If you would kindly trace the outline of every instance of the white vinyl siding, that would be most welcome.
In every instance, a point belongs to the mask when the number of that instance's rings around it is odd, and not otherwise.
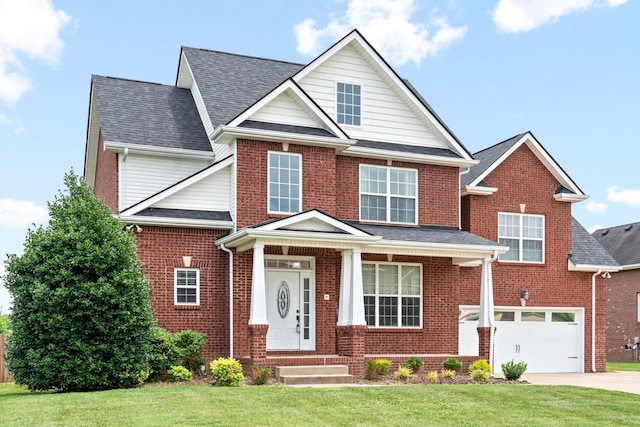
[[[331,117],[336,118],[336,82],[358,83],[362,88],[361,127],[348,128],[349,136],[356,139],[383,141],[393,141],[420,146],[446,148],[446,144],[435,129],[419,118],[415,108],[404,102],[392,83],[369,63],[350,45],[339,51],[298,83],[311,98]]]
[[[540,263],[544,263],[544,216],[538,215],[517,214],[507,213],[498,213],[498,241],[500,245],[508,246],[511,249],[506,253],[499,256],[500,261],[512,261],[519,262]]]
[[[311,116],[306,107],[297,102],[285,92],[276,97],[275,99],[248,118],[251,120],[272,123],[276,123],[317,128],[323,125],[316,119]]]
[[[201,180],[154,204],[153,207],[178,209],[197,210],[204,210],[225,211],[229,211],[229,167],[226,167],[212,175]]]
[[[209,162],[190,159],[180,159],[165,157],[158,157],[134,155],[130,154],[125,161],[120,161],[120,187],[122,191],[121,210],[131,206],[188,177],[210,165]]]

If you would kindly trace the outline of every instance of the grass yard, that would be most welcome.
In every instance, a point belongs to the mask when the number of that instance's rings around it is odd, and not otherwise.
[[[413,426],[421,425],[454,426],[504,426],[508,425],[551,426],[579,425],[584,426],[640,426],[640,413],[637,409],[638,395],[577,387],[494,384],[386,386],[329,388],[293,388],[279,385],[273,386],[228,388],[203,385],[152,386],[132,389],[85,393],[32,393],[14,384],[0,384],[0,423],[4,426],[154,426],[164,425],[207,426]]]
[[[612,361],[607,363],[607,371],[640,371],[640,361]]]

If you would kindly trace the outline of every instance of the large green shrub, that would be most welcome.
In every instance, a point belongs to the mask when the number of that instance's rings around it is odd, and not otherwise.
[[[149,359],[151,375],[151,380],[156,380],[162,375],[167,373],[171,366],[180,365],[180,356],[179,351],[175,344],[173,335],[165,329],[155,326],[152,330],[150,341],[151,347],[149,355]]]
[[[236,386],[245,379],[242,370],[242,366],[236,359],[229,357],[231,358],[219,358],[210,363],[211,374],[217,385],[222,386]]]
[[[181,365],[185,367],[191,371],[200,373],[200,367],[206,365],[206,360],[202,353],[206,342],[206,335],[200,332],[189,330],[179,331],[173,335],[173,343],[177,349]]]
[[[504,374],[506,379],[513,381],[518,380],[521,376],[527,369],[527,364],[524,362],[515,362],[512,358],[512,360],[501,365]]]
[[[106,205],[92,194],[92,190],[72,171],[64,177],[65,189],[48,205],[50,217],[47,226],[28,230],[22,256],[7,255],[5,284],[14,300],[10,320],[13,332],[8,342],[6,355],[8,367],[17,383],[25,385],[32,390],[86,391],[134,386],[149,370],[150,333],[154,324],[150,301],[150,288],[136,256],[135,238],[114,218]]]

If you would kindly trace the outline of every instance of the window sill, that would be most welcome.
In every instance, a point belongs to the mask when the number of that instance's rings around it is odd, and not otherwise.
[[[423,327],[396,327],[390,326],[392,327],[368,327],[367,330],[368,333],[400,333],[415,332],[422,331]]]

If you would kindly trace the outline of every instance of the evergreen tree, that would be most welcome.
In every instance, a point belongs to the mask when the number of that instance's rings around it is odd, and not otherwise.
[[[8,367],[17,383],[26,385],[32,390],[87,391],[135,386],[149,368],[150,334],[154,322],[150,302],[150,288],[137,259],[134,235],[122,230],[122,225],[111,214],[107,206],[94,196],[90,187],[72,171],[64,177],[66,192],[61,192],[49,206],[50,218],[47,226],[28,230],[22,256],[9,255],[6,261],[6,285],[14,300],[10,319],[13,332],[6,347]]]

